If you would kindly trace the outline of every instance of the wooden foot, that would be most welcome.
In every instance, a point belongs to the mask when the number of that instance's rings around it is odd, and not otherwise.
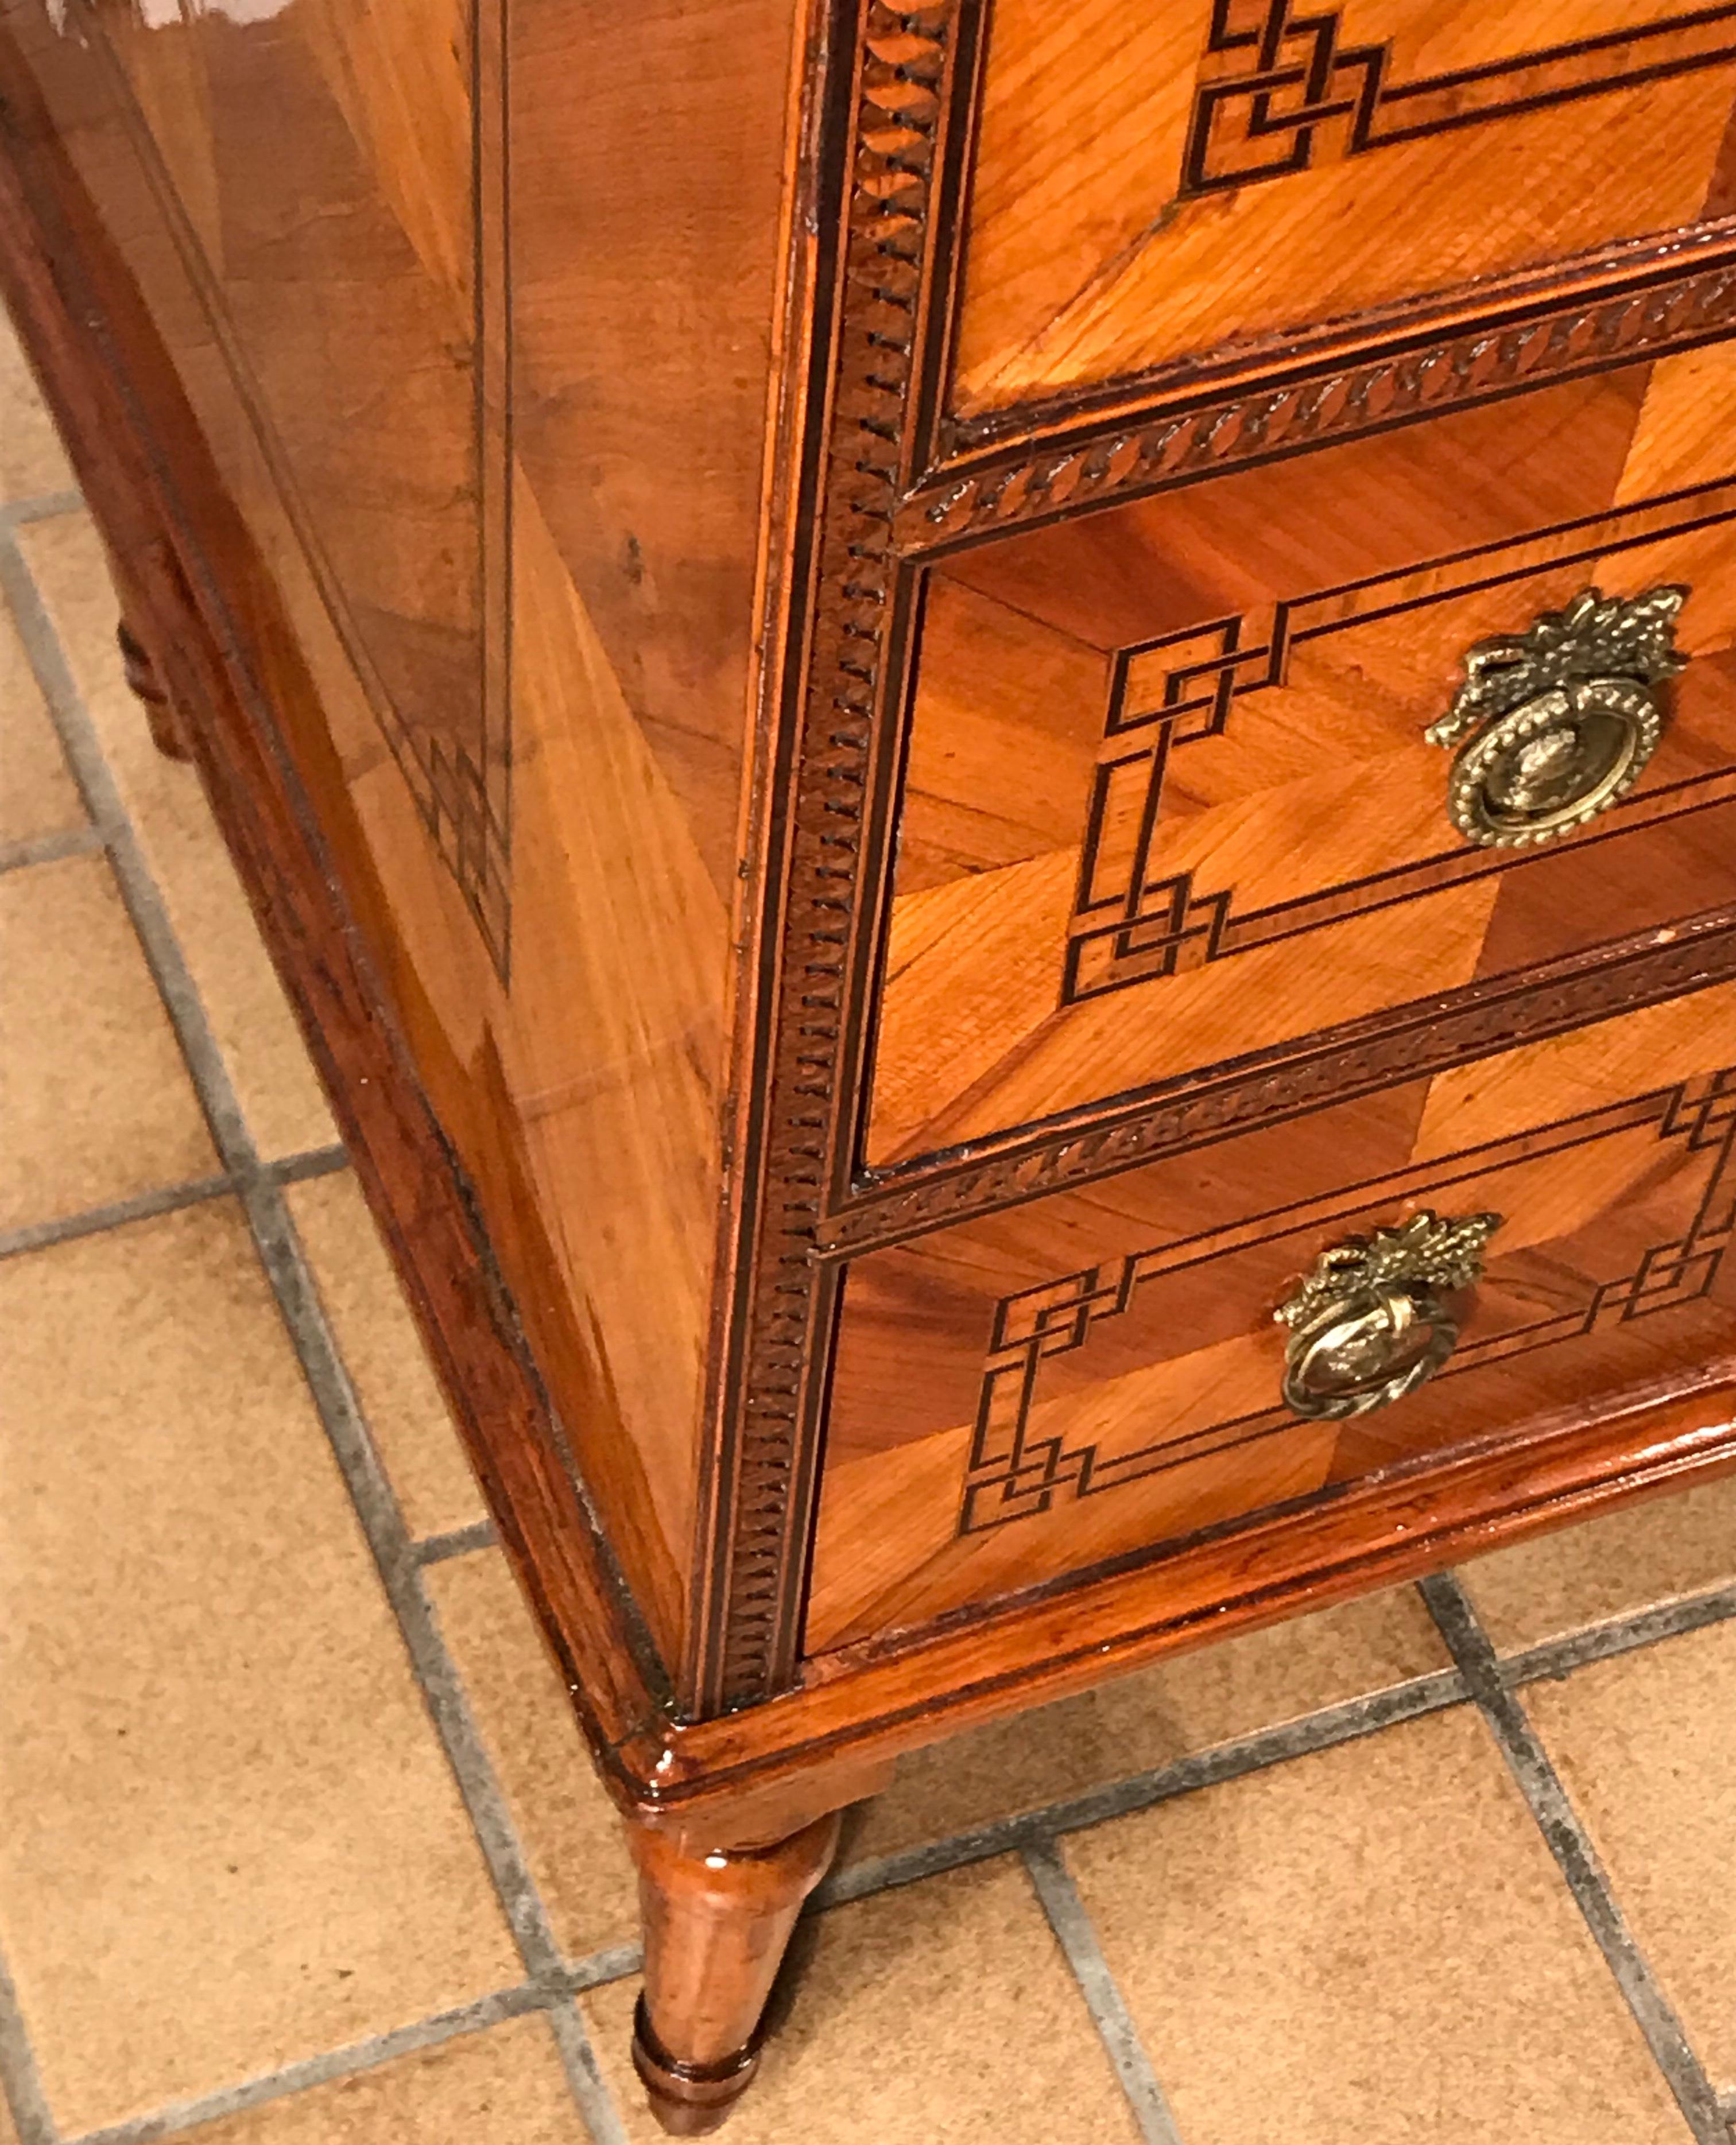
[[[159,750],[172,759],[185,762],[192,757],[179,719],[162,685],[151,657],[124,620],[118,627],[117,636],[123,661],[127,684],[144,706],[152,740]]]
[[[751,2081],[759,2060],[759,2039],[766,2001],[803,1901],[823,1876],[836,1849],[840,1819],[835,1812],[769,1846],[706,1852],[682,1838],[639,1824],[629,1828],[639,1874],[645,1943],[645,1983],[635,2026],[633,2060],[664,2130],[679,2138],[705,2135],[717,2128]]]

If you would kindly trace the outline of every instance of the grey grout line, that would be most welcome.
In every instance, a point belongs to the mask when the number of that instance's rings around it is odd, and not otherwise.
[[[1565,1675],[1578,1668],[1736,1617],[1736,1584],[1687,1597],[1574,1632],[1500,1660],[1500,1678],[1510,1688]]]
[[[1728,2127],[1704,2069],[1688,2043],[1684,2028],[1629,1928],[1604,1868],[1534,1725],[1503,1675],[1495,1650],[1460,1581],[1448,1572],[1420,1581],[1419,1591],[1452,1654],[1698,2145],[1729,2145]]]
[[[1469,1689],[1456,1670],[1441,1670],[1224,1744],[1013,1818],[997,1820],[937,1843],[854,1864],[827,1879],[813,1895],[818,1911],[1003,1854],[1041,1845],[1059,1834],[1089,1827],[1289,1759],[1337,1746],[1392,1725],[1469,1701]]]
[[[548,2009],[545,2014],[568,2081],[568,2084],[594,2145],[627,2145],[626,2133],[596,2055],[594,2045],[576,2004],[568,2000]]]
[[[80,510],[85,505],[82,495],[75,490],[37,495],[19,500],[0,503],[0,536],[8,535],[16,529],[42,520],[54,518]]]
[[[389,2062],[545,2008],[549,1998],[531,1985],[523,1983],[343,2048],[288,2064],[277,2070],[63,2141],[63,2145],[137,2145],[246,2112],[301,2091],[379,2067]]]
[[[1037,1809],[953,1834],[943,1840],[848,1865],[828,1879],[813,1896],[817,1913],[1006,1854],[1037,1847],[1057,1836],[1136,1813],[1155,1804],[1470,1701],[1473,1694],[1456,1668],[1424,1675]],[[1504,1682],[1533,1681],[1736,1615],[1736,1588],[1732,1586],[1631,1615],[1543,1645],[1498,1665]],[[637,1951],[626,1946],[616,1955],[599,1953],[580,1964],[597,1983],[638,1971]]]
[[[349,1155],[340,1143],[316,1149],[306,1150],[263,1164],[265,1172],[281,1186],[301,1182],[342,1172],[349,1167]]]
[[[236,1193],[241,1187],[234,1174],[226,1172],[211,1177],[161,1187],[65,1217],[0,1232],[0,1259],[36,1251]],[[335,1172],[347,1166],[347,1157],[340,1147],[307,1152],[261,1166],[261,1173],[281,1183],[296,1182]]]
[[[43,603],[16,544],[0,532],[0,592],[7,599],[91,818],[105,831],[117,884],[171,1020],[221,1160],[243,1205],[261,1260],[395,1615],[414,1670],[528,1973],[538,1984],[558,1984],[562,1965],[558,1946],[415,1563],[407,1530],[342,1363],[278,1178],[260,1159],[212,1030]],[[604,2086],[575,2010],[555,2029],[570,2087],[595,2145],[627,2145],[619,2115]]]
[[[97,828],[86,825],[0,844],[0,874],[99,852],[104,845],[103,835]]]
[[[203,1203],[232,1193],[236,1187],[227,1173],[154,1190],[55,1220],[0,1232],[0,1259],[33,1252]]]
[[[102,833],[122,897],[169,1016],[225,1169],[238,1180],[261,1167],[226,1070],[157,887],[145,860],[48,613],[14,539],[0,532],[0,593],[7,601],[91,820]]]
[[[528,1981],[381,2033],[113,2125],[62,2140],[43,2107],[40,2127],[28,2131],[20,2121],[20,2145],[149,2145],[151,2141],[235,2115],[333,2080],[364,2073],[408,2055],[525,2015],[545,2013],[562,2053],[586,2070],[591,2084],[600,2089],[600,2074],[582,2033],[575,2041],[564,2018],[575,1994],[639,1971],[640,1948],[632,1945],[608,1948],[563,1970],[553,1982]],[[0,2036],[4,2031],[3,1995],[0,1995]]]
[[[973,1863],[1019,1851],[1037,1883],[1034,1864],[1053,1865],[1057,1837],[1469,1700],[1471,1692],[1457,1670],[1432,1674],[1026,1814],[844,1869],[818,1892],[813,1908],[823,1911]],[[135,2123],[69,2142],[71,2145],[134,2145],[340,2075],[365,2070],[406,2051],[495,2022],[471,2010],[448,2013],[174,2109],[157,2111]],[[1607,1623],[1530,1650],[1498,1665],[1503,1680],[1533,1680],[1736,1614],[1736,1589],[1729,1587]],[[524,1986],[481,2000],[503,2017],[532,2009],[558,2012],[572,1996],[635,1975],[643,1964],[639,1945],[629,1943],[602,1948]],[[44,2110],[35,2128],[21,2121],[21,2145],[57,2145]],[[475,1530],[466,1529],[410,1545],[419,1561],[432,1549],[454,1544]],[[0,2066],[17,2093],[6,2062],[4,1978],[0,1977]],[[1736,2093],[1723,2111],[1736,2123]]]
[[[498,1537],[491,1520],[485,1519],[459,1528],[419,1539],[410,1545],[416,1564],[423,1567],[496,1546]]]
[[[1022,1854],[1025,1868],[1132,2109],[1145,2145],[1183,2145],[1148,2054],[1102,1951],[1092,1922],[1057,1847],[1052,1842],[1028,1847]]]
[[[528,1973],[540,1984],[558,1984],[563,1963],[551,1927],[415,1562],[406,1528],[340,1358],[281,1189],[256,1182],[244,1195],[259,1250],[398,1620],[413,1665]],[[619,2118],[600,2083],[576,2013],[569,2025],[555,2028],[570,2090],[596,2145],[626,2145]]]
[[[0,2088],[10,2112],[20,2145],[58,2145],[58,2136],[8,1968],[3,1958],[0,1958]]]
[[[563,1968],[561,1979],[567,1994],[575,1995],[638,1974],[643,1968],[643,1948],[635,1942],[603,1948]]]

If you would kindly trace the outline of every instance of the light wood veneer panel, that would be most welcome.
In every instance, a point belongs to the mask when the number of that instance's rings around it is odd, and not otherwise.
[[[1305,10],[1284,0],[1202,0],[1152,8],[1140,0],[1091,0],[1059,12],[1043,0],[995,0],[990,19],[952,406],[966,418],[1361,316],[1729,212],[1736,12],[1672,7],[1667,0],[1560,0],[1516,12],[1502,0],[1349,0]],[[1353,148],[1355,104],[1378,83],[1367,147]],[[1268,82],[1265,135],[1254,135],[1259,80]],[[1296,156],[1304,167],[1258,176]]]
[[[754,603],[798,9],[788,0],[619,11],[577,0],[512,14],[510,40],[496,0],[344,9],[318,0],[243,22],[221,12],[102,11],[75,1],[77,37],[7,7],[67,150],[133,274],[295,636],[294,663],[263,682],[440,1122],[458,1151],[589,1488],[665,1657],[679,1655],[693,1529],[721,1166],[720,1097],[747,715],[755,678]],[[572,124],[572,84],[584,79],[585,123]]]
[[[1736,479],[1714,412],[1736,409],[1736,345],[1723,343],[1652,366],[1639,364],[987,542],[939,560],[925,577],[864,1158],[881,1168],[1176,1079],[1355,1020],[1517,973],[1736,901]],[[1589,585],[1626,595],[1669,581],[1691,589],[1676,636],[1689,667],[1669,688],[1664,739],[1633,794],[1591,825],[1540,850],[1479,849],[1447,818],[1449,757],[1422,734],[1448,707],[1476,641],[1520,631]]]

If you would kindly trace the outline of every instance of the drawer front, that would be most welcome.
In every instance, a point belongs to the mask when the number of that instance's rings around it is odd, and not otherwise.
[[[1554,964],[1736,903],[1736,342],[1585,377],[951,551],[921,572],[897,849],[873,1044],[864,1160],[882,1169],[1301,1043],[1346,1023],[1409,1023],[1500,978],[1548,977]],[[1449,709],[1476,642],[1519,635],[1590,587],[1628,598],[1669,583],[1690,590],[1673,631],[1686,668],[1659,689],[1662,739],[1631,789],[1584,825],[1537,847],[1481,846],[1449,817],[1454,754],[1424,736]]]
[[[1046,0],[996,0],[989,13],[952,394],[953,412],[965,422],[1218,352],[1321,329],[1338,336],[1395,307],[1477,286],[1481,295],[1540,266],[1723,218],[1733,204],[1729,122],[1736,82],[1736,7],[1677,7],[1666,0],[1565,0],[1546,9],[1495,0],[1331,0],[1304,8],[1295,0],[1097,0],[1058,11]]]
[[[1736,985],[1725,984],[1524,1048],[863,1256],[843,1277],[807,1641],[812,1652],[906,1626],[1300,1500],[1304,1503],[1394,1463],[1418,1463],[1564,1409],[1594,1411],[1618,1395],[1736,1349],[1736,1273],[1725,1257],[1736,1197]],[[1454,1352],[1432,1379],[1390,1405],[1345,1419],[1303,1420],[1283,1403],[1287,1341],[1273,1313],[1323,1252],[1426,1209],[1446,1217],[1501,1214]]]

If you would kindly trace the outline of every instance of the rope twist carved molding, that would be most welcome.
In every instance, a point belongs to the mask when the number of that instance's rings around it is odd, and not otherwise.
[[[1042,1144],[930,1177],[906,1189],[866,1188],[859,1201],[828,1218],[821,1233],[822,1247],[828,1255],[853,1254],[1118,1171],[1131,1165],[1415,1077],[1736,977],[1736,928],[1698,935],[1685,933],[1674,943],[1623,960],[1604,960],[1542,987],[1522,982],[1498,997],[1326,1048],[1308,1059],[1190,1094],[1158,1101],[1111,1124],[1057,1132]]]
[[[1736,322],[1736,267],[1727,266],[1694,272],[1589,305],[1579,298],[1554,313],[1501,329],[1479,328],[1405,355],[1378,357],[1316,377],[1245,394],[1008,465],[914,496],[899,516],[899,540],[916,550],[1020,523],[1376,426],[1693,341]]]
[[[949,36],[957,0],[912,8],[867,0],[843,273],[842,319],[816,581],[818,593],[790,834],[780,996],[769,1081],[746,1363],[741,1378],[731,1537],[711,1610],[711,1656],[699,1680],[705,1710],[753,1702],[787,1679],[804,1525],[801,1460],[823,1278],[812,1259],[838,1118],[845,969],[859,872],[869,750],[878,705],[883,640],[895,561],[893,528],[915,372],[930,197],[946,97]]]

